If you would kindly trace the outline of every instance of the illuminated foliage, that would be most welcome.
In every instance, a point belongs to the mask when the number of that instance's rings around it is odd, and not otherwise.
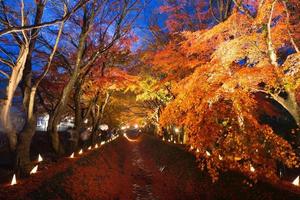
[[[290,114],[296,123],[299,123],[299,116],[300,112],[299,105],[299,53],[290,55],[281,68],[277,66],[286,58],[278,56],[280,49],[285,47],[297,49],[292,40],[298,41],[299,35],[294,33],[287,37],[285,33],[288,28],[287,13],[284,8],[285,2],[281,1],[266,1],[261,6],[254,0],[250,5],[255,11],[248,16],[244,6],[246,1],[239,1],[231,16],[225,21],[216,25],[211,29],[192,32],[182,32],[179,40],[172,40],[163,50],[158,50],[153,63],[156,69],[162,68],[162,72],[177,70],[193,69],[180,78],[185,77],[172,88],[176,98],[165,107],[160,118],[161,126],[175,125],[183,127],[188,137],[188,143],[192,146],[199,161],[201,168],[207,168],[214,181],[218,178],[219,172],[227,169],[238,170],[255,180],[259,177],[264,177],[273,180],[277,180],[277,164],[282,163],[288,167],[299,167],[299,161],[291,142],[279,135],[268,125],[260,122],[261,104],[266,99],[258,99],[256,94],[263,94],[278,104]],[[289,2],[287,7],[296,7],[299,5]],[[299,24],[299,20],[293,20],[293,24]]]

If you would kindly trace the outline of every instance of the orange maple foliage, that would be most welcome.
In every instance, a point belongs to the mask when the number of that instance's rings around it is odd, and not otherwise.
[[[200,163],[201,168],[207,168],[213,179],[217,180],[219,172],[227,169],[239,170],[255,180],[259,177],[263,177],[273,180],[277,180],[277,164],[282,163],[288,167],[299,167],[299,160],[291,143],[278,134],[267,124],[262,124],[259,118],[261,111],[260,103],[254,95],[261,93],[266,95],[288,111],[296,123],[299,123],[300,105],[298,100],[299,94],[299,70],[295,69],[299,66],[300,53],[290,55],[281,68],[273,65],[274,60],[270,51],[274,49],[276,54],[280,48],[288,46],[295,48],[291,41],[291,35],[295,39],[300,39],[294,28],[290,35],[285,34],[288,28],[287,15],[283,1],[276,2],[269,0],[260,5],[256,1],[251,5],[256,9],[255,16],[247,16],[237,8],[225,22],[219,24],[208,30],[201,30],[193,32],[182,32],[178,40],[173,40],[162,50],[157,51],[153,63],[157,69],[162,68],[162,72],[171,74],[177,71],[191,69],[193,71],[180,77],[185,77],[172,90],[176,97],[173,101],[169,103],[163,111],[159,121],[162,126],[174,125],[183,127],[188,140]],[[299,6],[297,3],[290,1],[287,7]],[[300,24],[299,20],[292,19],[293,25]],[[285,98],[282,93],[286,94]]]

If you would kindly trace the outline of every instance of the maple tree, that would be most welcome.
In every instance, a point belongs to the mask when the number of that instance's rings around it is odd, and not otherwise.
[[[159,120],[162,126],[174,125],[184,127],[185,132],[188,136],[188,142],[200,162],[200,168],[206,167],[215,181],[218,177],[219,172],[228,169],[239,170],[254,179],[262,176],[277,181],[277,162],[282,163],[288,167],[299,167],[299,160],[295,150],[298,136],[294,137],[296,145],[287,140],[274,131],[268,124],[263,124],[260,120],[260,105],[263,99],[257,99],[257,94],[262,93],[283,109],[287,110],[295,123],[299,125],[299,100],[295,97],[299,96],[299,77],[298,73],[299,55],[297,45],[299,35],[296,26],[300,21],[295,19],[291,20],[289,13],[299,11],[299,4],[294,1],[287,2],[268,0],[259,5],[259,1],[234,1],[235,7],[229,18],[223,22],[216,25],[209,29],[183,32],[163,48],[154,53],[154,67],[164,73],[172,80],[180,80],[172,89],[175,99],[166,105]],[[278,56],[279,49],[288,45],[296,51],[286,59]],[[246,2],[256,11],[246,9]],[[286,60],[280,68],[280,60]],[[290,31],[289,36],[285,35],[286,30]],[[290,28],[292,23],[295,28]]]

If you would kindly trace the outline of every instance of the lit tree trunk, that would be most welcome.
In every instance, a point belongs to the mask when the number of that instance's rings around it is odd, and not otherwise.
[[[14,95],[19,83],[20,83],[23,73],[27,56],[29,49],[28,44],[21,46],[21,47],[18,59],[16,65],[13,67],[11,76],[10,77],[6,90],[6,99],[4,100],[4,104],[1,111],[1,122],[8,137],[10,145],[10,149],[13,151],[15,150],[17,142],[17,138],[16,131],[13,127],[11,123],[11,116],[10,111],[12,104]]]
[[[275,50],[273,46],[271,34],[271,32],[272,18],[275,5],[277,1],[278,0],[274,0],[271,7],[269,19],[267,25],[267,40],[268,52],[271,63],[272,64],[277,67],[278,65],[277,60],[277,56]]]

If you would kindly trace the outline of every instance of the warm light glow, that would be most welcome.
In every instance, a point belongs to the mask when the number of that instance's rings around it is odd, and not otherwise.
[[[250,164],[250,170],[251,172],[255,172],[255,168]]]
[[[70,156],[69,158],[74,158],[74,151]]]
[[[298,186],[299,186],[299,175],[292,183],[293,185]]]
[[[97,143],[95,146],[95,148],[98,148],[99,147]]]
[[[196,152],[199,153],[200,152],[198,148],[197,148]]]
[[[209,156],[211,156],[210,152],[206,151],[206,155]]]
[[[83,152],[83,150],[81,148],[79,152],[78,153],[78,154],[82,154]]]
[[[190,150],[193,150],[194,149],[193,146],[190,146]]]
[[[85,119],[84,122],[86,125],[88,123],[88,119]]]
[[[139,140],[130,139],[127,135],[126,133],[124,136],[128,141],[133,142],[137,142]]]
[[[90,145],[88,148],[88,150],[91,150],[92,149]]]
[[[134,127],[135,128],[137,129],[139,126],[138,124],[135,124]]]
[[[38,165],[36,165],[30,172],[30,174],[35,174],[36,173],[38,169]]]
[[[179,128],[176,128],[174,129],[176,133],[179,133],[180,132]]]
[[[104,145],[105,143],[105,141],[103,141],[99,144]]]
[[[39,153],[38,158],[38,162],[42,162],[43,160],[43,159]]]
[[[16,175],[14,174],[10,185],[13,186],[11,185],[16,185],[17,183],[16,179]]]
[[[126,128],[126,126],[122,126],[121,129],[121,130],[125,130]]]
[[[171,142],[170,138],[169,140],[168,138],[168,142]]]
[[[176,141],[174,141],[174,144],[176,144]]]
[[[218,157],[219,157],[219,160],[223,160],[223,158],[220,154]]]
[[[165,138],[161,139],[164,141],[165,141]]]

